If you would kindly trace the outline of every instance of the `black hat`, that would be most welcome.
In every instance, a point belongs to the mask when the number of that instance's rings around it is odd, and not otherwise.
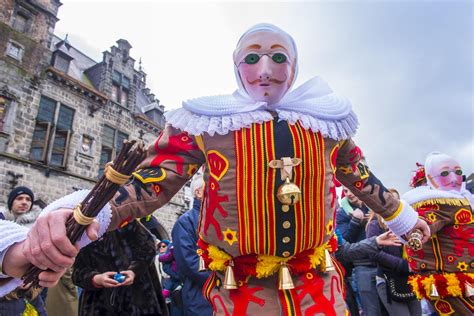
[[[8,203],[8,209],[11,211],[12,206],[13,202],[16,198],[17,197],[22,194],[26,194],[30,196],[32,203],[34,200],[34,195],[32,191],[29,188],[22,186],[14,188],[8,195],[8,200],[7,205]],[[31,206],[30,209],[31,211]]]

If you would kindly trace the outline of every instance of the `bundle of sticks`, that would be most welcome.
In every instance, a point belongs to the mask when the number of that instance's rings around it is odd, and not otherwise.
[[[107,164],[103,175],[86,197],[76,208],[66,222],[67,237],[74,244],[80,239],[86,228],[98,214],[103,207],[111,200],[121,185],[125,184],[137,167],[144,159],[146,155],[144,148],[143,143],[139,143],[135,147],[136,141],[129,141],[125,140],[121,150],[113,162]],[[42,270],[37,267],[32,265],[22,278],[25,284],[37,287],[39,282],[38,277]]]

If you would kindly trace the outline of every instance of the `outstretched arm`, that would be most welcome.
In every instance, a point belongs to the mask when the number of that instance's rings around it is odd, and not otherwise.
[[[100,226],[88,226],[88,239],[95,240],[107,230],[117,229],[123,222],[147,215],[167,203],[194,173],[205,160],[193,137],[168,125],[154,144],[149,148],[147,157],[138,170],[130,183],[120,188],[114,198],[101,212],[108,211],[108,214],[104,214],[99,222]],[[69,266],[77,254],[77,250],[70,242],[66,236],[65,221],[72,211],[60,208],[74,208],[81,200],[74,201],[76,204],[71,204],[71,197],[67,196],[55,202],[48,213],[40,216],[29,232],[27,240],[23,247],[23,252],[28,261],[38,267],[51,269],[55,271],[61,270],[65,266]],[[81,247],[91,241],[82,239]]]
[[[429,228],[425,221],[419,219],[417,214],[408,203],[399,200],[386,189],[382,183],[369,169],[362,161],[362,152],[355,144],[351,138],[341,142],[336,163],[337,167],[336,172],[337,179],[369,207],[374,211],[382,216],[391,230],[399,237],[404,237],[415,228],[421,229],[423,233],[423,242],[427,241],[430,235]]]
[[[114,230],[124,221],[133,218],[142,217],[148,215],[168,202],[193,175],[205,161],[204,155],[197,144],[194,137],[182,131],[168,125],[153,145],[148,148],[147,157],[143,163],[139,166],[139,170],[133,174],[133,180],[128,184],[122,187],[111,202],[112,211],[113,215],[109,230]]]

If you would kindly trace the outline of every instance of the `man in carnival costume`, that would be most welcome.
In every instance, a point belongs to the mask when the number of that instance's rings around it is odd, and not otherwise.
[[[350,138],[356,133],[357,120],[348,99],[336,95],[322,79],[317,76],[290,92],[298,71],[298,60],[296,46],[291,36],[271,24],[259,24],[248,30],[240,39],[234,52],[234,67],[239,89],[231,95],[199,98],[184,102],[182,108],[168,114],[166,128],[148,152],[148,156],[134,176],[134,180],[122,188],[101,214],[100,228],[116,229],[123,220],[146,215],[165,204],[192,176],[202,164],[206,164],[204,178],[206,183],[199,228],[199,253],[205,266],[213,272],[205,285],[204,292],[218,315],[291,315],[323,313],[327,315],[343,315],[346,309],[343,298],[342,273],[337,263],[334,268],[328,250],[335,251],[334,216],[336,204],[335,177],[374,210],[378,210],[396,236],[404,236],[418,226],[428,239],[429,229],[410,206],[396,199],[360,160],[361,151]],[[39,266],[59,269],[48,261],[48,248],[35,257],[28,251],[42,246],[33,238],[28,238],[24,249],[28,260]],[[45,221],[55,213],[72,212],[61,208],[79,203],[83,195],[76,193],[51,204]],[[45,229],[37,224],[31,234],[43,235]]]
[[[419,216],[428,222],[432,234],[429,242],[424,245],[422,249],[415,251],[407,247],[410,269],[417,274],[411,278],[410,282],[419,299],[424,298],[430,299],[437,312],[443,315],[455,314],[456,315],[472,315],[474,311],[474,302],[472,298],[474,294],[474,222],[472,212],[473,196],[464,187],[462,171],[460,164],[450,156],[437,152],[433,152],[427,156],[425,166],[427,186],[419,186],[403,195],[403,199],[410,203],[418,212]]]

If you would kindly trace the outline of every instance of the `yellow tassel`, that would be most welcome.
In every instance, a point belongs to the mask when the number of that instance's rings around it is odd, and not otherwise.
[[[456,276],[452,274],[444,274],[445,279],[446,277],[447,283],[447,291],[450,296],[458,297],[462,296],[462,290],[460,286],[460,283]]]
[[[224,271],[226,268],[226,262],[227,262],[232,259],[232,257],[223,251],[219,250],[217,247],[210,245],[208,247],[208,254],[211,259],[212,257],[212,261],[209,265],[209,269],[213,270],[214,271]]]
[[[408,282],[411,286],[413,290],[413,291],[416,295],[417,299],[420,300],[422,299],[422,296],[419,289],[417,280],[418,278],[414,276],[410,277],[409,276]]]
[[[230,262],[226,269],[223,287],[228,290],[235,289],[237,289],[237,282],[236,282],[233,270],[233,263],[231,260]]]
[[[325,256],[325,245],[323,245],[323,246],[315,248],[314,252],[313,254],[309,256],[312,268],[316,268],[318,266],[322,263]]]
[[[424,289],[428,296],[430,295],[431,290],[431,286],[434,282],[434,278],[433,276],[429,276],[425,278],[421,280],[421,282],[424,288]]]
[[[287,290],[294,289],[295,287],[289,270],[286,264],[287,263],[282,262],[280,267],[279,274],[279,290]]]
[[[286,262],[288,259],[280,257],[274,256],[263,255],[259,255],[258,260],[256,266],[256,274],[257,278],[265,278],[270,276],[276,273],[278,270],[281,262]]]
[[[38,316],[38,313],[34,306],[27,301],[25,301],[26,305],[26,307],[22,315],[23,316]]]
[[[428,205],[439,204],[451,205],[456,206],[466,206],[470,205],[470,202],[466,199],[445,198],[436,198],[434,199],[424,200],[421,202],[415,203],[412,207],[415,209]]]

